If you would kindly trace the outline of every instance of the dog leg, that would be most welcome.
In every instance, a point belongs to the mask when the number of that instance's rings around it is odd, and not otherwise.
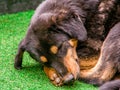
[[[120,80],[113,80],[115,81],[108,82],[103,85],[98,89],[100,90],[120,90]]]
[[[16,55],[14,63],[14,67],[17,69],[21,69],[22,68],[21,64],[22,66],[22,59],[24,51],[25,51],[22,45],[22,41],[23,42],[22,40],[19,45],[18,51]]]
[[[115,75],[116,71],[117,70],[113,61],[115,61],[111,59],[114,59],[110,57],[114,57],[114,54],[113,53],[111,54],[108,52],[113,52],[113,50],[112,49],[110,50],[108,46],[110,46],[105,44],[107,44],[106,41],[103,43],[103,45],[101,49],[101,53],[97,63],[93,68],[89,70],[84,72],[85,71],[82,72],[81,70],[80,78],[91,84],[98,85],[100,85],[107,81],[108,81]]]
[[[108,61],[108,62],[103,61],[102,54],[99,59],[97,64],[95,65],[96,66],[91,69],[87,71],[81,71],[80,75],[80,79],[81,79],[91,84],[97,85],[101,85],[105,82],[108,81],[115,75],[116,71],[116,70],[113,63]]]

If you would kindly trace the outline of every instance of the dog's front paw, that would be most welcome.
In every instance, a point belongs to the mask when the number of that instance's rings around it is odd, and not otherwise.
[[[53,73],[50,78],[51,81],[55,86],[59,86],[63,85],[63,81],[61,77],[55,73]]]
[[[57,73],[55,69],[48,67],[44,66],[44,70],[46,74],[50,80],[55,86],[59,86],[63,85],[63,81],[62,77],[58,74]]]

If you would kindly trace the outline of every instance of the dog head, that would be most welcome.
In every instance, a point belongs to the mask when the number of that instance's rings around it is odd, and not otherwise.
[[[81,42],[85,41],[87,37],[87,33],[85,28],[83,24],[81,19],[80,19],[79,15],[77,15],[71,11],[67,9],[59,9],[57,10],[53,10],[53,12],[49,11],[49,10],[45,12],[38,15],[38,13],[34,15],[31,22],[31,26],[34,33],[40,42],[41,54],[40,58],[41,60],[46,66],[54,68],[58,74],[62,77],[69,73],[74,77],[71,79],[77,79],[79,75],[80,71],[79,62],[76,51],[77,41]]]

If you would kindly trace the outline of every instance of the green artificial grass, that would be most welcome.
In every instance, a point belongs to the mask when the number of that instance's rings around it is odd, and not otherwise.
[[[79,81],[75,81],[74,85],[70,86],[55,87],[55,86],[51,84],[49,80],[43,71],[42,65],[41,67],[39,63],[38,63],[33,60],[32,59],[27,53],[24,54],[23,63],[23,69],[21,70],[15,70],[13,66],[14,62],[14,58],[17,51],[18,45],[21,39],[24,37],[28,27],[30,20],[31,16],[32,16],[34,11],[28,11],[26,12],[22,12],[14,14],[9,14],[0,16],[0,90],[97,90],[97,87],[95,87],[91,85],[83,83]]]

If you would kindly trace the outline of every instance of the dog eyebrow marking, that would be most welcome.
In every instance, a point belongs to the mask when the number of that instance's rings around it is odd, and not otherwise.
[[[50,51],[54,54],[56,54],[58,51],[58,47],[54,45],[52,47],[51,45]]]
[[[44,63],[48,61],[46,57],[44,56],[40,56],[41,61],[44,62]]]

